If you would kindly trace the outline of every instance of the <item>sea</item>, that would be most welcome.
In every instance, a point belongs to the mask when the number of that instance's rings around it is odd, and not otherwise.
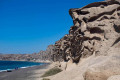
[[[9,69],[10,70],[15,70],[17,68],[18,69],[22,68],[26,68],[36,66],[46,64],[44,63],[33,62],[21,61],[0,61],[0,72],[1,72],[5,71]]]

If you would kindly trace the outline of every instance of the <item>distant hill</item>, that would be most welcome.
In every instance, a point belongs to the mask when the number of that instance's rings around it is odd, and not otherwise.
[[[35,61],[39,62],[46,61],[52,61],[52,55],[54,52],[54,45],[49,45],[47,49],[45,50],[47,51],[40,51],[39,53],[27,54],[4,54],[0,53],[0,60],[6,60],[19,61]]]

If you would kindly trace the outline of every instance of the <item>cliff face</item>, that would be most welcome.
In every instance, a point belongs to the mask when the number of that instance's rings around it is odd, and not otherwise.
[[[60,63],[61,67],[65,68],[65,71],[64,71],[57,75],[56,75],[50,79],[53,80],[99,80],[120,80],[120,0],[107,0],[107,1],[91,3],[84,7],[75,9],[70,9],[69,12],[73,20],[74,25],[70,28],[69,33],[70,34],[65,35],[63,38],[56,42],[55,46],[56,48],[56,56],[60,56],[58,60],[62,60],[61,59],[65,61],[63,65],[63,62]]]
[[[75,9],[71,9],[69,10],[69,14],[70,14],[73,20],[74,25],[70,28],[69,33],[69,34],[64,36],[63,38],[56,42],[56,45],[55,43],[57,53],[55,54],[60,56],[66,61],[72,59],[73,62],[79,62],[80,58],[87,57],[91,56],[94,52],[96,56],[97,55],[107,55],[107,51],[112,47],[120,48],[120,43],[119,45],[120,37],[120,4],[119,0],[108,0],[105,2],[98,2],[92,3],[82,8]]]
[[[62,68],[66,68],[64,69],[66,70],[57,75],[56,75],[50,79],[53,80],[99,80],[120,80],[120,0],[107,0],[107,1],[91,3],[84,7],[75,9],[70,9],[69,12],[73,20],[74,25],[70,28],[69,33],[70,34],[65,35],[63,38],[56,42],[55,46],[56,48],[56,56],[59,56],[58,60],[63,60],[66,62],[61,62],[60,64]]]

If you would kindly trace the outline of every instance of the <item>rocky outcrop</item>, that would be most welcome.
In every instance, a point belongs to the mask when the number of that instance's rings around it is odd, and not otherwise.
[[[69,33],[69,34],[64,36],[63,38],[56,42],[55,47],[56,45],[56,55],[58,55],[62,57],[65,61],[69,61],[67,60],[72,59],[73,62],[79,62],[80,58],[83,57],[88,57],[92,55],[94,53],[97,55],[108,55],[106,54],[110,47],[120,47],[119,45],[120,37],[120,2],[117,0],[107,0],[109,1],[98,2],[92,3],[82,8],[75,9],[71,9],[69,10],[69,14],[70,14],[73,20],[74,25],[70,28]]]
[[[120,0],[107,0],[107,1],[91,3],[86,6],[82,8],[72,9],[69,10],[69,14],[70,14],[73,20],[74,25],[70,28],[69,33],[70,34],[65,35],[65,36],[55,43],[56,50],[56,54],[54,55],[59,56],[58,62],[61,59],[65,61],[65,70],[67,71],[64,71],[58,74],[51,78],[51,80],[97,80],[116,80],[116,79],[120,80],[119,76],[113,76],[116,75],[120,75]],[[77,62],[76,66],[73,65]]]
[[[49,45],[45,51],[40,51],[38,54],[40,55],[39,59],[42,60],[46,61],[45,60],[53,61],[53,57],[54,55],[53,54],[55,53],[54,49],[55,51],[55,46],[53,45]]]

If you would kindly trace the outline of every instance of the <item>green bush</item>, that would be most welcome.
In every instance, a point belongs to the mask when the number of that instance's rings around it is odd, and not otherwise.
[[[46,71],[44,75],[41,76],[44,77],[45,77],[54,75],[62,71],[62,70],[56,67],[54,68],[53,68],[47,71],[47,73]]]
[[[51,79],[45,78],[41,79],[44,80],[49,80]]]

